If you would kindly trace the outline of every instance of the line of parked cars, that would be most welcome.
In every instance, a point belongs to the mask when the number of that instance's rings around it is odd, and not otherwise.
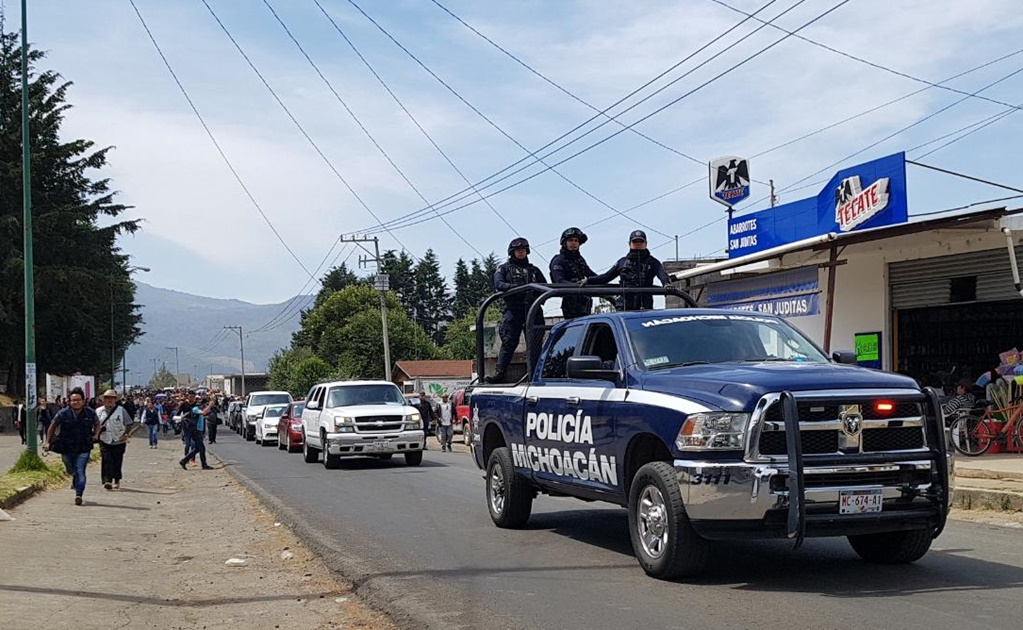
[[[420,411],[409,403],[395,384],[385,381],[337,381],[314,385],[305,400],[294,401],[289,393],[269,391],[252,392],[244,403],[239,401],[230,403],[227,414],[227,425],[248,440],[264,446],[277,445],[279,449],[291,452],[302,451],[305,463],[314,463],[321,460],[326,468],[337,468],[342,457],[367,456],[389,461],[396,453],[404,456],[406,464],[416,466],[421,465],[426,436]]]

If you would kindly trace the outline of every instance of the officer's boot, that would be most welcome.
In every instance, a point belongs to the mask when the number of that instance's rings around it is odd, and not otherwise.
[[[501,368],[499,367],[494,374],[485,378],[485,382],[489,384],[499,384],[505,382],[506,373],[505,368]]]

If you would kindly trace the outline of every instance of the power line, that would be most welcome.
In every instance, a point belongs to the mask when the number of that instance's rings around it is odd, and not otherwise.
[[[150,40],[171,76],[221,157],[237,182],[270,229],[286,250],[307,275],[311,275],[305,266],[278,231],[242,179],[223,149],[175,72],[162,50],[136,4],[134,0],[128,0],[140,21]]]
[[[398,174],[421,199],[425,203],[429,204],[429,201],[395,162],[369,131],[359,118],[348,105],[317,65],[278,14],[268,0],[262,0],[284,31],[299,50],[340,104],[381,154]],[[484,255],[470,242],[444,217],[437,217],[461,240],[471,249],[481,256]]]
[[[1019,111],[1017,108],[1013,110],[1008,110],[969,126],[975,128],[931,150],[917,156],[917,159],[921,159],[945,148],[989,126],[998,122]],[[963,128],[958,131],[963,131]]]
[[[854,55],[798,34],[791,34],[796,38],[839,55],[876,69],[932,87],[936,87],[941,89],[975,98],[1014,109],[1023,109],[1023,107],[954,88],[941,84],[945,81],[935,83],[927,80]],[[732,11],[752,18],[766,24],[764,21],[745,11],[732,6],[721,0],[709,0]],[[789,31],[775,24],[770,24],[773,28],[788,33]]]
[[[531,157],[535,157],[535,152],[532,152],[472,104],[420,60],[407,48],[396,39],[373,18],[366,13],[354,0],[347,0],[388,38],[457,98],[502,135],[524,151]],[[612,211],[621,214],[619,210],[613,206],[584,188],[573,180],[543,162],[541,157],[537,159],[547,167],[544,172],[548,169],[571,186],[588,197]],[[640,225],[658,234],[665,234],[653,227],[635,221]],[[385,230],[390,231],[388,227],[379,224]],[[435,209],[437,216],[442,216]]]
[[[335,29],[351,48],[370,72],[387,92],[399,107],[426,138],[435,149],[461,178],[477,195],[479,194],[468,178],[421,124],[376,70],[369,62],[343,30],[323,7],[318,0],[313,1]],[[518,230],[487,200],[480,198],[491,210],[513,233],[518,234]]]
[[[289,118],[329,168],[365,210],[380,224],[380,218],[354,189],[328,158],[293,114],[239,44],[226,26],[220,19],[207,0],[201,0],[204,5],[228,38]],[[390,230],[386,230],[391,237],[403,248],[408,249]]]
[[[312,278],[310,278],[296,291],[293,297],[269,320],[248,333],[253,334],[266,330],[271,326],[276,323],[302,299],[304,298],[304,293],[309,287]],[[316,274],[320,271],[340,241],[340,239],[335,239],[331,246],[317,267]],[[334,260],[336,260],[344,250],[347,245],[343,244]]]
[[[629,125],[559,161],[547,168],[553,168],[573,159],[619,135],[630,128],[648,119],[670,107],[748,62],[766,52],[789,37],[789,34],[784,36],[684,94],[635,121]],[[825,17],[850,1],[851,0],[843,0],[831,8],[797,28],[795,32],[805,28]],[[548,169],[544,169],[509,185],[489,195],[493,196],[532,179],[543,173]],[[421,219],[399,226],[402,228],[409,227],[425,221]],[[451,210],[446,210],[443,214],[471,205],[476,202],[470,202]],[[665,233],[655,230],[660,235],[674,239]]]
[[[469,30],[521,66],[559,91],[565,94],[577,102],[594,111],[600,116],[624,126],[617,118],[609,115],[542,73],[502,46],[457,15],[437,0],[431,0],[435,5]],[[706,162],[667,145],[634,128],[629,130],[634,134],[668,151],[702,166],[706,166]],[[752,180],[762,184],[767,185],[767,182],[762,182],[758,180]]]
[[[596,114],[536,150],[533,155],[549,148],[583,128],[650,86],[728,35],[750,19],[745,18],[738,23],[705,43],[682,59]],[[674,80],[615,116],[620,116],[646,101],[729,50],[765,27],[760,27],[735,42]],[[533,157],[528,155],[478,182],[476,187],[489,188],[533,166],[535,162],[531,162],[495,180],[491,181]],[[434,203],[434,207],[445,207],[463,202],[467,197],[464,189]],[[571,145],[603,126],[602,124],[556,149],[552,150],[542,157],[547,157]],[[427,209],[421,209],[394,220],[390,223],[415,219],[424,214]],[[806,0],[800,0],[773,19],[778,19]],[[774,4],[778,0],[769,0],[757,13]],[[463,204],[459,209],[468,206]]]
[[[1010,186],[989,180],[984,179],[951,170],[930,165],[907,159],[906,162],[913,165],[961,178],[1019,193],[1023,193],[1023,189]]]

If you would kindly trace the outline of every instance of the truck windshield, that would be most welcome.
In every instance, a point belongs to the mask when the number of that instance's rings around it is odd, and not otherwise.
[[[287,404],[291,402],[290,396],[287,394],[255,394],[257,395],[252,395],[248,403],[249,406],[263,406],[273,404]]]
[[[405,398],[396,386],[384,384],[378,385],[351,385],[334,387],[329,390],[325,407],[329,408],[360,405],[391,404],[402,405],[406,404]]]
[[[653,312],[649,318],[628,320],[627,327],[640,362],[649,370],[699,364],[781,361],[825,363],[829,360],[802,334],[782,320],[770,317],[723,312],[719,314],[698,314],[669,317],[657,317]]]

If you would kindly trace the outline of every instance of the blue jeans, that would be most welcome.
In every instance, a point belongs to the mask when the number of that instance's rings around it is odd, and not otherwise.
[[[146,425],[148,431],[149,441],[150,446],[155,446],[158,444],[159,430],[159,425],[157,424],[155,425]]]
[[[89,461],[90,453],[85,452],[76,454],[62,454],[62,459],[67,473],[73,477],[73,483],[77,497],[83,495],[86,485],[86,468]]]

